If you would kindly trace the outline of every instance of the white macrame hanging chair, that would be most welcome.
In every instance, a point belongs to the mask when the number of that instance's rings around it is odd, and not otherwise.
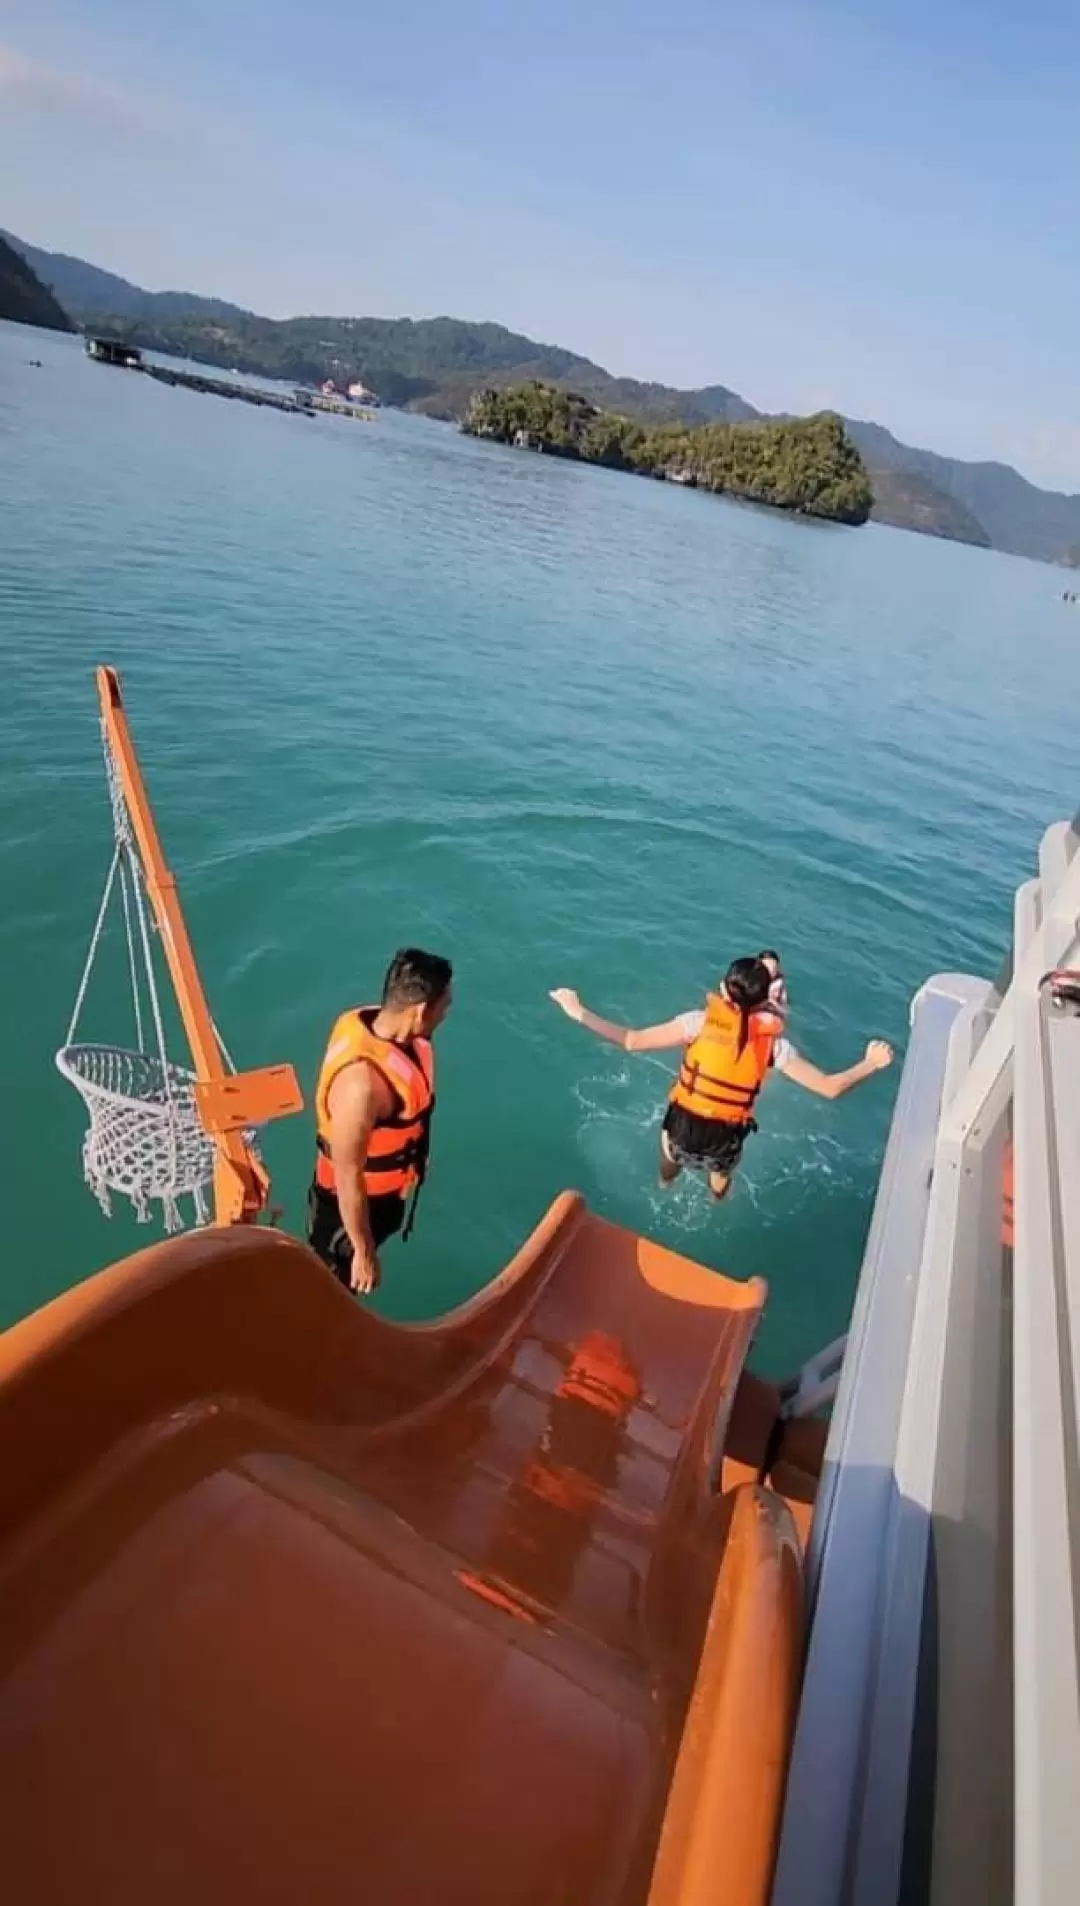
[[[113,816],[114,848],[65,1043],[56,1055],[57,1068],[81,1095],[90,1119],[82,1150],[84,1177],[106,1216],[111,1215],[111,1193],[128,1197],[139,1222],[150,1222],[156,1203],[169,1233],[185,1228],[179,1199],[191,1197],[195,1225],[205,1224],[209,1217],[208,1192],[213,1179],[216,1148],[199,1121],[194,1094],[195,1074],[168,1059],[152,949],[153,928],[141,865],[111,753],[103,735],[106,774]],[[78,1027],[113,895],[118,886],[121,900],[138,1049],[77,1041]],[[145,1050],[143,993],[149,1006],[155,1050]],[[215,1026],[215,1034],[229,1070],[235,1069]]]

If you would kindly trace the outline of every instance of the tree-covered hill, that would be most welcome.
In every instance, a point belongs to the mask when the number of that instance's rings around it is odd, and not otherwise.
[[[839,417],[829,412],[803,419],[688,425],[675,423],[647,426],[620,414],[602,410],[582,396],[537,380],[502,389],[488,388],[473,396],[462,427],[474,436],[711,491],[778,508],[850,524],[864,524],[870,512],[873,494],[862,462]]]

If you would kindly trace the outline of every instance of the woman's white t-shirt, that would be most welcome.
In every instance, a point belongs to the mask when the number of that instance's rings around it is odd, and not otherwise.
[[[697,1009],[676,1015],[687,1043],[696,1038],[701,1032],[705,1024],[706,1014],[704,1009]],[[772,1066],[781,1071],[786,1070],[792,1060],[798,1057],[797,1050],[788,1038],[782,1035],[774,1041],[771,1062]]]

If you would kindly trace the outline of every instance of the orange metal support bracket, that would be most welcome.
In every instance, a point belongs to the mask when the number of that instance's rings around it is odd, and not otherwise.
[[[215,1219],[222,1224],[254,1222],[267,1203],[270,1177],[244,1137],[245,1126],[300,1111],[304,1102],[293,1067],[286,1064],[233,1075],[225,1068],[180,905],[176,882],[164,859],[148,797],[127,722],[119,676],[114,668],[98,667],[96,675],[103,730],[135,836],[146,885],[196,1073],[195,1100],[200,1119],[216,1150],[214,1181]]]

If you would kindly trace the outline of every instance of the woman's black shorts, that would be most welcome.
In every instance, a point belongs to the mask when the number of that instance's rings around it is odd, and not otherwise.
[[[663,1122],[663,1128],[672,1160],[681,1166],[724,1175],[730,1174],[738,1164],[746,1138],[757,1129],[755,1120],[737,1124],[700,1117],[675,1104],[669,1104]]]

